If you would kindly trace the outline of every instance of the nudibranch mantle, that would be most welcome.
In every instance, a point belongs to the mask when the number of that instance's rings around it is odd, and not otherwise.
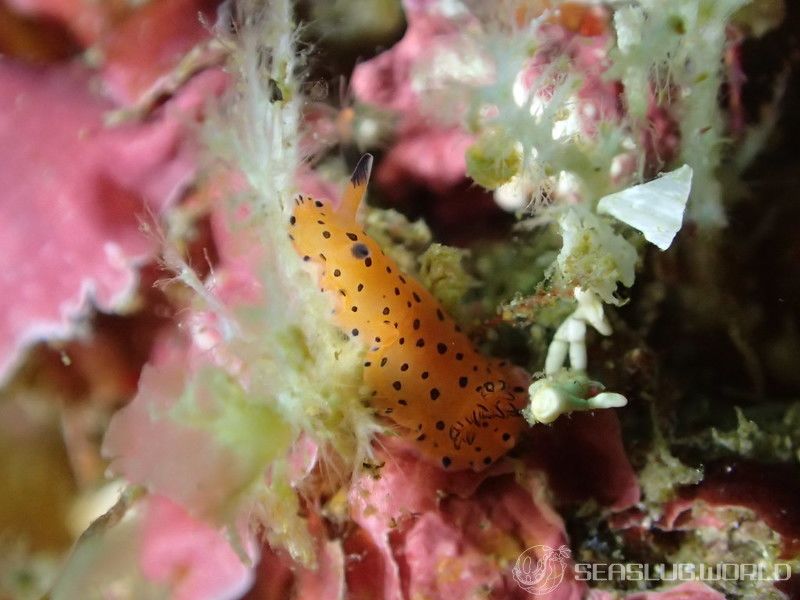
[[[316,265],[320,278],[320,288],[332,296],[335,323],[349,335],[365,345],[364,382],[368,401],[378,414],[390,419],[400,428],[401,434],[413,440],[423,454],[449,470],[483,470],[512,448],[527,425],[518,412],[527,404],[530,378],[524,370],[505,361],[488,358],[478,352],[470,340],[430,293],[411,276],[403,272],[362,229],[357,216],[371,171],[372,157],[365,154],[358,163],[340,205],[335,208],[329,202],[300,195],[296,200],[289,222],[289,233],[295,248],[305,262]]]

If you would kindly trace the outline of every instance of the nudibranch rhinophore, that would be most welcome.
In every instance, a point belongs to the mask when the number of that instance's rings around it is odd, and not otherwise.
[[[505,361],[483,356],[435,298],[413,277],[401,270],[364,231],[358,221],[358,210],[365,194],[373,159],[367,154],[358,163],[340,205],[336,208],[329,202],[299,195],[289,222],[290,236],[297,251],[305,262],[316,265],[321,289],[329,293],[334,304],[334,322],[350,336],[365,345],[364,382],[370,404],[377,413],[394,421],[403,435],[413,440],[424,455],[433,459],[447,470],[484,469],[512,448],[527,425],[518,412],[527,404],[530,377],[524,370]]]

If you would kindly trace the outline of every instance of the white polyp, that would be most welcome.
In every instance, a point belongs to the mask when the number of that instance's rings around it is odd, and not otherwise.
[[[581,315],[578,309],[569,316],[558,328],[554,336],[554,340],[563,341],[569,343],[580,343],[585,339],[586,329],[586,324]]]
[[[561,369],[566,359],[569,347],[569,343],[556,339],[554,339],[549,346],[545,363],[545,373],[549,375],[554,373]]]
[[[584,290],[579,287],[575,287],[574,294],[579,306],[573,316],[579,318],[588,323],[600,333],[605,336],[611,335],[612,331],[610,325],[606,319],[604,313],[603,305],[599,297],[593,292]],[[585,327],[583,333],[585,334]]]
[[[585,341],[587,324],[591,326],[604,336],[610,335],[613,331],[604,314],[602,302],[597,294],[576,287],[573,294],[578,302],[578,307],[558,328],[549,347],[545,363],[545,373],[549,375],[554,373],[563,367],[568,353],[570,360],[570,367],[574,370],[584,371],[587,367],[588,361]]]
[[[509,212],[513,212],[523,209],[528,203],[531,197],[534,187],[529,178],[522,174],[518,174],[513,176],[510,180],[497,188],[494,193],[494,198],[499,207]]]
[[[556,388],[548,386],[544,386],[539,388],[531,398],[531,404],[530,409],[536,421],[543,423],[552,423],[562,414],[569,411],[563,394],[559,392]]]
[[[569,355],[570,359],[570,365],[573,370],[584,371],[586,370],[588,361],[585,343],[581,342],[575,342],[570,345]]]
[[[623,396],[621,394],[609,392],[603,392],[589,399],[588,402],[590,408],[599,409],[622,407],[627,405],[627,399]]]

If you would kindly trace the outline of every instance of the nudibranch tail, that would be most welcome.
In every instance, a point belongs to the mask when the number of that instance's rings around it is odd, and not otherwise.
[[[400,268],[358,224],[358,209],[365,193],[373,158],[366,154],[358,163],[339,207],[335,210],[330,203],[306,197],[298,198],[290,223],[290,236],[304,261],[315,266],[319,274],[321,289],[331,295],[335,322],[352,338],[365,344],[364,381],[369,401],[378,414],[395,422],[401,434],[415,441],[421,452],[449,470],[485,468],[512,448],[526,424],[518,412],[527,402],[528,375],[520,368],[482,355],[427,289]]]

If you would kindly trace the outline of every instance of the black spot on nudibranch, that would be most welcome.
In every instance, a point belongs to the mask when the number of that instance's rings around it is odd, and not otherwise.
[[[317,200],[314,203],[316,207],[321,208],[323,207],[323,203],[321,201]]]
[[[437,421],[435,425],[436,429],[440,431],[444,430],[445,426],[445,424],[444,422],[440,420],[441,421]]]
[[[357,291],[360,292],[364,289],[364,285],[363,283],[359,283],[357,287]]]
[[[431,400],[436,400],[439,398],[440,394],[439,390],[436,388],[432,388],[430,391],[430,396]]]
[[[365,244],[361,243],[355,243],[351,248],[351,252],[354,257],[358,259],[362,259],[369,256],[369,249]]]
[[[331,233],[327,230],[322,232],[322,236],[326,239],[328,239],[331,237]]]
[[[428,378],[429,376],[429,372],[427,371],[423,371],[421,374],[421,378],[424,380]]]
[[[416,346],[421,348],[425,346],[425,342],[423,338],[419,338],[416,343]]]
[[[385,306],[382,312],[383,315],[388,315],[390,314],[390,310],[388,306],[386,308]]]
[[[451,458],[447,456],[444,456],[442,459],[442,463],[444,467],[444,468],[448,468],[452,462]]]
[[[290,224],[290,225],[294,226],[296,222],[296,220],[295,216],[291,216],[289,220]]]
[[[420,297],[416,292],[412,292],[412,296],[415,301],[415,302],[419,303],[421,302],[421,298]]]
[[[347,232],[346,235],[351,241],[356,241],[358,240],[358,236],[356,234],[349,232]]]
[[[408,370],[409,368],[409,367],[408,363],[403,363],[400,368],[400,370],[404,372]]]
[[[351,334],[354,336],[358,336],[359,334],[359,330],[355,328],[353,330],[352,328]]]
[[[371,267],[372,265],[372,261],[371,257],[367,256],[364,262],[364,263],[366,267]]]
[[[447,345],[443,343],[438,343],[437,346],[437,352],[440,354],[445,354],[447,350]]]
[[[341,275],[341,270],[337,268],[338,269],[334,269],[333,273],[334,277],[340,277]]]
[[[402,387],[402,385],[400,381],[394,381],[392,385],[392,386],[396,391],[400,391]]]
[[[511,436],[509,433],[505,432],[502,436],[502,440],[505,442],[510,440]]]
[[[420,324],[421,324],[419,319],[414,319],[413,323],[412,325],[414,330],[418,330],[420,328]]]
[[[387,364],[388,360],[388,358],[387,357],[383,357],[380,362],[380,366],[383,367]]]
[[[468,384],[468,378],[464,376],[463,376],[459,378],[459,386],[462,388],[466,388]]]
[[[445,317],[441,309],[437,308],[436,311],[437,317],[440,321],[444,321],[445,319]]]

